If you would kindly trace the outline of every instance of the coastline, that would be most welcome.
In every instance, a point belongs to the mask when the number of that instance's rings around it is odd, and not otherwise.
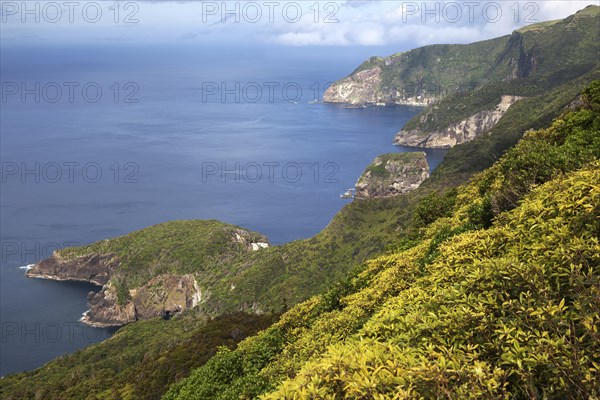
[[[81,319],[80,317],[79,321],[87,326],[95,328],[119,328],[125,325],[127,324],[110,324],[95,322],[90,321],[88,317],[88,315],[91,310],[89,309],[83,313]]]
[[[25,275],[29,278],[38,279],[48,280],[60,282],[78,282],[91,284],[98,287],[102,288],[105,286],[96,281],[92,280],[69,277],[65,278],[53,275],[43,274],[32,274],[28,272],[33,267],[29,267]],[[95,322],[89,320],[88,315],[91,310],[89,309],[82,314],[82,317],[78,321],[88,326],[96,328],[113,328],[122,326],[123,325],[111,324],[107,324]]]
[[[80,282],[89,283],[99,287],[103,287],[104,285],[92,279],[90,280],[86,279],[74,278],[65,278],[51,275],[41,274],[31,274],[26,272],[26,277],[31,278],[49,280],[66,282],[70,281],[71,282]],[[32,268],[30,268],[27,271],[28,271]]]

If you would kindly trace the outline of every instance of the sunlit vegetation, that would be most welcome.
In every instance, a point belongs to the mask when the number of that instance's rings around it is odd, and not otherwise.
[[[429,107],[409,121],[404,129],[417,129],[428,132],[444,128],[481,111],[494,109],[502,95],[515,95],[525,97],[535,97],[589,72],[598,65],[597,44],[600,40],[598,22],[600,7],[590,6],[563,20],[531,25],[528,29],[517,30],[511,35],[467,45],[437,45],[420,48],[397,56],[406,60],[402,63],[383,66],[382,86],[389,88],[404,87],[408,81],[416,87],[433,88],[433,95],[444,95],[444,100]]]
[[[273,326],[240,344],[234,351],[224,349],[168,392],[165,399],[301,398],[597,398],[600,379],[600,270],[600,218],[600,97],[598,80],[583,93],[584,109],[564,114],[548,128],[531,132],[495,165],[459,189],[450,214],[442,212],[436,220],[419,223],[420,238],[405,250],[394,251],[366,262],[362,271],[324,293],[294,307]]]
[[[124,302],[131,289],[162,273],[194,273],[211,295],[201,305],[170,320],[137,321],[122,328],[109,340],[57,359],[32,372],[11,375],[0,380],[0,397],[10,399],[154,399],[164,395],[165,399],[336,398],[366,399],[403,398],[598,398],[600,382],[600,283],[598,273],[600,220],[600,81],[599,68],[587,72],[573,67],[573,75],[554,74],[551,83],[515,104],[489,133],[452,149],[427,181],[408,195],[352,202],[336,215],[328,226],[312,238],[253,252],[233,239],[237,228],[214,221],[177,221],[80,248],[65,250],[65,257],[97,252],[117,254],[123,262],[113,279]],[[264,313],[258,316],[236,312],[253,306]],[[261,235],[249,232],[250,240],[263,241]],[[588,54],[575,58],[574,64],[589,59]]]

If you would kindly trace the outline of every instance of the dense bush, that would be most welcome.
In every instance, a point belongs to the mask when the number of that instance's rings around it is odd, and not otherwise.
[[[529,133],[514,150],[507,153],[496,165],[459,189],[451,215],[442,214],[420,229],[420,238],[406,249],[395,251],[367,262],[363,270],[340,287],[292,308],[271,328],[245,341],[234,351],[223,351],[168,392],[164,399],[202,398],[211,392],[223,399],[255,398],[275,399],[324,398],[557,398],[594,398],[600,395],[600,332],[600,241],[600,175],[597,101],[591,89],[585,92],[583,103],[591,108],[568,113],[554,122],[550,128]],[[491,207],[486,221],[473,221],[476,205],[489,203],[507,193],[515,196],[503,209]],[[236,359],[236,373],[230,376],[219,366]],[[565,153],[571,157],[568,163],[562,159]]]
[[[505,215],[491,229],[465,233],[442,245],[440,257],[428,267],[428,272],[396,295],[388,297],[382,307],[353,335],[344,340],[333,341],[326,352],[310,359],[271,394],[264,397],[269,399],[300,398],[428,398],[592,398],[599,395],[600,373],[597,362],[600,356],[600,299],[600,247],[597,236],[600,229],[600,164],[596,163],[578,172],[535,189],[520,207]],[[405,263],[410,265],[416,261],[407,253]]]
[[[413,224],[415,228],[424,227],[442,217],[446,217],[451,215],[456,199],[457,192],[456,189],[452,189],[443,195],[441,195],[436,191],[423,198],[416,207],[413,216]]]
[[[404,196],[350,203],[318,236],[238,257],[236,245],[217,240],[219,256],[207,257],[192,250],[207,236],[199,227],[167,225],[166,229],[114,242],[124,255],[133,248],[142,250],[131,255],[153,268],[124,268],[121,292],[158,271],[204,271],[209,268],[216,283],[211,294],[213,312],[225,312],[245,303],[261,305],[267,310],[280,311],[292,306],[274,325],[270,316],[227,315],[204,324],[205,309],[194,310],[171,321],[142,321],[126,326],[111,339],[69,356],[60,358],[37,370],[0,379],[1,398],[103,399],[156,398],[170,387],[165,399],[221,398],[225,399],[330,397],[367,398],[409,397],[554,398],[598,396],[598,276],[598,152],[598,81],[588,88],[580,99],[585,109],[564,115],[549,128],[532,132],[493,167],[453,194],[450,189],[493,162],[522,135],[523,127],[540,124],[570,105],[589,74],[545,94],[514,105],[491,134],[455,148],[422,187]],[[265,330],[241,342],[234,350],[236,342],[268,326]],[[418,215],[408,230],[415,208]],[[175,252],[160,251],[163,245]],[[381,256],[386,246],[393,250]]]
[[[174,383],[187,376],[191,370],[202,365],[214,355],[219,348],[234,348],[236,343],[270,325],[276,320],[276,316],[266,315],[259,316],[240,313],[234,313],[206,320],[190,314],[168,321],[160,319],[138,322],[125,326],[105,342],[90,346],[71,355],[59,358],[34,371],[9,376],[0,380],[0,398],[5,399],[83,399],[95,400],[106,399],[158,399]]]

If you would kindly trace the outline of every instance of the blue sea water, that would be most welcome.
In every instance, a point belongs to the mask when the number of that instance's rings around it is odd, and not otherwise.
[[[117,46],[69,47],[34,47],[2,46],[1,55],[2,99],[0,117],[0,152],[2,171],[0,198],[0,240],[3,248],[0,272],[0,314],[1,326],[0,375],[33,369],[50,360],[111,336],[115,329],[88,328],[78,322],[86,307],[86,293],[97,288],[83,283],[49,281],[25,278],[22,267],[49,256],[57,248],[102,240],[165,221],[181,219],[216,219],[265,233],[274,245],[314,235],[348,202],[338,196],[352,186],[367,164],[381,153],[414,150],[392,146],[393,134],[420,109],[415,107],[352,108],[318,103],[326,84],[349,74],[372,50],[366,49],[353,51],[343,48],[315,49],[186,47],[146,47],[121,44]],[[427,152],[432,169],[442,160],[445,151]]]

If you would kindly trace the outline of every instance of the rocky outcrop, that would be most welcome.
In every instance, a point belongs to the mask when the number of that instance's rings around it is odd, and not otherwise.
[[[119,264],[119,260],[117,256],[113,254],[92,254],[68,259],[62,256],[59,252],[55,251],[52,256],[32,266],[25,274],[29,277],[57,280],[86,281],[101,286],[108,282],[112,272]]]
[[[509,60],[509,64],[511,72],[506,78],[507,81],[511,81],[530,76],[536,69],[538,62],[532,51],[527,51],[525,47],[525,39],[523,34],[516,30],[511,36],[505,51],[506,54],[512,54],[512,56]]]
[[[409,153],[399,153],[387,154],[377,157],[367,168],[357,182],[355,186],[356,193],[354,197],[358,199],[391,197],[411,191],[419,187],[422,182],[429,177],[429,166],[424,152],[411,152]]]
[[[136,315],[134,306],[132,302],[128,302],[122,305],[119,303],[116,288],[110,283],[102,288],[99,292],[90,292],[88,295],[88,306],[90,309],[83,315],[82,322],[92,326],[99,327],[120,326],[136,320]]]
[[[262,235],[256,235],[253,237],[249,237],[246,231],[241,229],[237,229],[235,233],[234,242],[241,244],[245,246],[247,250],[252,251],[257,251],[261,249],[268,248],[269,244],[267,238]]]
[[[193,275],[189,274],[181,276],[165,274],[154,278],[140,288],[129,291],[129,298],[124,301],[119,299],[116,287],[112,284],[108,284],[100,291],[96,293],[92,292],[88,295],[88,302],[90,309],[83,317],[83,322],[93,326],[101,327],[110,326],[119,326],[130,322],[158,317],[168,318],[180,312],[195,306],[202,301],[202,293]]]
[[[329,86],[324,94],[323,101],[331,103],[343,103],[352,105],[356,105],[368,103],[375,104],[383,102],[378,93],[381,80],[381,67],[376,67],[369,69],[363,70]]]
[[[183,276],[171,275],[162,275],[153,279],[141,288],[132,292],[132,302],[134,305],[136,315],[136,319],[147,319],[161,316],[167,318],[187,309],[194,307],[202,301],[202,293],[193,275],[189,274]]]
[[[366,105],[408,105],[425,106],[435,102],[438,98],[434,96],[428,95],[423,91],[408,90],[411,88],[397,88],[391,89],[382,87],[382,68],[378,66],[362,70],[351,75],[329,86],[326,90],[323,97],[323,101],[327,103],[341,103],[355,106]]]
[[[451,125],[444,129],[431,132],[425,132],[419,129],[415,129],[407,131],[403,130],[397,133],[393,143],[397,145],[428,148],[450,148],[458,144],[470,141],[493,128],[515,102],[523,98],[518,96],[502,96],[501,100],[494,109],[481,111],[463,120]]]
[[[214,268],[210,271],[203,270],[203,264],[221,265],[250,253],[260,251],[269,247],[268,239],[260,234],[237,227],[212,221],[176,221],[150,227],[119,238],[112,239],[77,248],[73,248],[54,252],[52,256],[32,266],[26,273],[27,277],[66,281],[80,281],[89,282],[102,287],[98,292],[91,291],[88,295],[89,310],[82,319],[83,323],[98,327],[123,325],[133,321],[159,317],[167,318],[207,300],[221,272]],[[181,241],[170,240],[170,236],[177,232],[175,228],[189,230],[189,236],[181,235]],[[162,263],[180,266],[178,274],[176,266],[167,274],[154,267]],[[197,258],[190,257],[199,269],[190,271],[188,256],[197,251]],[[200,290],[196,277],[212,283]],[[134,288],[128,282],[139,282],[140,275],[148,278]],[[131,254],[145,254],[145,257],[131,258]],[[180,246],[187,246],[183,251]]]

